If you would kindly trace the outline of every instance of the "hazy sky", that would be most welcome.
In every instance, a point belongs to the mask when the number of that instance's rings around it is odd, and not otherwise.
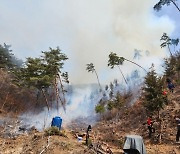
[[[107,67],[108,56],[111,51],[132,60],[134,52],[134,49],[142,50],[143,58],[137,62],[147,68],[153,63],[160,65],[159,59],[169,54],[160,48],[160,38],[164,32],[173,37],[179,37],[180,31],[180,14],[173,5],[168,7],[163,7],[162,11],[156,13],[153,9],[154,4],[159,0],[133,0],[129,1],[125,0],[12,0],[0,0],[0,44],[6,43],[12,45],[13,52],[18,58],[25,59],[25,57],[38,57],[42,51],[48,50],[49,47],[55,48],[58,45],[69,58],[68,62],[65,65],[65,69],[69,72],[71,83],[87,83],[96,82],[96,78],[94,74],[87,73],[86,69],[86,64],[92,62],[95,66],[99,75],[101,82],[111,81],[115,78],[123,79],[117,69],[111,70]],[[131,64],[125,63],[122,69],[125,74],[128,74],[131,70],[136,69]],[[144,52],[148,50],[151,54],[147,56]]]

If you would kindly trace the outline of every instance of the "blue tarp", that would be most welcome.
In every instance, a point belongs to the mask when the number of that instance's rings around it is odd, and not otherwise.
[[[61,128],[62,122],[62,118],[57,116],[53,118],[52,121],[51,126],[55,126],[59,128],[60,130]]]

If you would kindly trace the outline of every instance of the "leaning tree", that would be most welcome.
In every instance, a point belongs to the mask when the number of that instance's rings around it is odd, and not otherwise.
[[[162,47],[160,48],[166,47],[167,45],[170,55],[173,56],[171,50],[170,51],[171,40],[169,36],[165,33],[164,32],[160,40],[161,41],[163,41],[160,46]]]
[[[111,52],[109,55],[108,66],[112,69],[116,66],[117,66],[126,84],[127,84],[127,81],[120,67],[120,64],[121,66],[123,62],[122,59],[119,58],[116,53]]]
[[[142,69],[146,72],[148,71],[145,69],[145,68],[138,64],[130,60],[123,57],[119,57],[120,61],[121,59],[122,65],[124,61],[127,61],[134,64]]]
[[[171,3],[176,7],[179,12],[180,12],[180,7],[179,9],[177,2],[176,4],[177,0],[160,0],[159,2],[154,5],[154,9],[157,11],[161,10],[161,9],[163,5],[167,5],[167,6],[171,4]]]
[[[162,41],[161,46],[160,44],[161,48],[166,47],[168,47],[169,52],[172,58],[173,55],[170,49],[170,46],[173,45],[174,46],[174,50],[175,52],[175,47],[178,46],[179,42],[179,38],[175,39],[171,39],[166,33],[162,33],[164,34],[162,35],[160,41]]]
[[[99,79],[97,72],[93,63],[88,63],[90,64],[87,64],[86,70],[89,72],[95,73],[96,75],[96,76],[100,90],[102,90],[102,89]]]
[[[109,55],[108,66],[111,66],[109,67],[114,68],[114,66],[118,66],[119,69],[127,85],[127,81],[124,76],[120,68],[120,65],[123,65],[123,62],[126,61],[127,61],[136,65],[141,68],[146,72],[147,72],[145,68],[144,68],[140,65],[134,62],[123,57],[120,57],[116,55],[118,54],[111,52]]]
[[[68,73],[66,72],[62,72],[62,71],[64,64],[64,60],[65,62],[68,58],[65,54],[61,52],[61,51],[58,46],[56,49],[54,49],[50,48],[50,51],[41,52],[45,55],[42,57],[44,62],[46,74],[50,75],[52,80],[52,83],[54,83],[54,86],[56,94],[57,106],[57,111],[58,109],[59,100],[58,102],[59,99],[61,103],[64,109],[65,109],[66,100],[65,99],[65,94],[66,90],[64,88],[63,82],[68,83],[69,83],[68,77]],[[58,89],[59,85],[61,89],[61,90]],[[61,95],[60,96],[60,91],[63,94]]]
[[[42,93],[46,101],[46,104],[49,110],[50,108],[47,97],[49,89],[54,87],[56,95],[57,105],[57,111],[58,109],[58,100],[60,100],[63,107],[65,110],[65,105],[66,103],[64,94],[65,92],[63,84],[63,82],[69,82],[68,79],[68,73],[66,72],[63,73],[62,70],[64,63],[64,61],[68,59],[66,55],[57,47],[58,48],[54,49],[50,48],[49,51],[47,51],[41,52],[44,54],[39,58],[27,58],[27,60],[25,64],[25,67],[20,69],[16,74],[19,79],[19,80],[18,84],[21,85],[34,88],[37,89],[37,99],[38,101],[39,94]],[[59,85],[61,89],[61,91],[59,91]],[[60,92],[62,92],[62,95],[60,95]]]

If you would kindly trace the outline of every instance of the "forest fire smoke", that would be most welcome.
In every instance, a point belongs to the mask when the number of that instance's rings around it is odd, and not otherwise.
[[[153,7],[157,0],[132,0],[128,3],[127,0],[98,0],[100,1],[92,0],[88,1],[80,0],[53,0],[51,1],[45,0],[41,3],[27,2],[21,0],[20,2],[7,1],[3,7],[0,6],[2,13],[0,32],[1,34],[0,42],[12,43],[12,47],[15,55],[19,58],[32,57],[38,57],[41,51],[45,51],[50,47],[54,47],[59,46],[69,59],[65,65],[65,69],[69,74],[70,85],[79,84],[88,84],[97,83],[95,75],[87,72],[85,66],[89,63],[93,63],[98,74],[101,85],[105,85],[110,83],[116,78],[123,88],[123,79],[117,68],[111,69],[107,67],[109,53],[114,51],[118,55],[134,61],[148,70],[153,62],[157,71],[162,72],[161,61],[167,54],[160,47],[160,38],[165,31],[170,36],[176,27],[174,22],[167,16],[156,16]],[[28,119],[28,122],[42,128],[43,125],[49,125],[53,116],[60,115],[64,120],[64,125],[72,120],[80,116],[93,116],[95,113],[94,108],[100,98],[99,94],[90,95],[95,91],[91,86],[92,85],[79,88],[75,86],[72,95],[67,94],[67,100],[66,113],[62,109],[57,113],[56,109],[52,110],[48,113],[46,109],[38,115],[33,115],[31,112],[21,116]],[[125,62],[120,68],[127,79],[134,70],[139,71],[139,77],[143,77],[147,73],[131,63]],[[139,58],[135,59],[135,49],[141,50]],[[9,6],[19,5],[24,9],[17,8],[9,9]],[[127,89],[134,84],[132,79],[124,89]],[[14,23],[9,25],[9,21]],[[15,31],[13,27],[18,27]],[[138,77],[136,81],[141,81]]]
[[[102,97],[100,93],[98,93],[98,90],[94,90],[97,88],[96,85],[91,85],[93,86],[83,86],[81,87],[75,86],[69,94],[68,92],[67,99],[67,104],[65,112],[62,107],[61,109],[57,111],[57,108],[52,108],[49,112],[46,106],[43,111],[38,114],[34,114],[31,112],[21,115],[20,119],[21,118],[25,120],[23,121],[27,124],[34,126],[40,130],[42,130],[42,129],[50,126],[53,117],[58,116],[62,117],[63,121],[63,127],[65,127],[73,120],[80,117],[81,118],[86,118],[90,116],[91,116],[91,121],[88,121],[88,123],[92,123],[92,122],[96,121],[95,116],[95,109],[94,111],[95,105],[96,105],[98,100]]]
[[[108,56],[110,52],[115,52],[119,55],[131,60],[133,59],[135,49],[144,51],[149,50],[149,59],[145,61],[142,57],[139,61],[147,70],[151,65],[151,63],[156,63],[158,59],[163,57],[167,54],[160,48],[160,38],[165,31],[169,36],[176,27],[174,22],[167,15],[157,16],[152,8],[157,1],[155,0],[132,0],[128,3],[127,0],[99,0],[98,2],[95,0],[88,1],[80,0],[54,0],[52,1],[44,0],[41,4],[33,5],[34,0],[28,3],[22,0],[18,2],[6,1],[7,4],[1,7],[2,12],[1,25],[0,31],[1,35],[0,42],[4,43],[5,42],[12,44],[13,51],[20,58],[39,56],[40,52],[46,50],[50,47],[54,47],[59,46],[65,54],[69,57],[69,61],[66,63],[65,68],[69,73],[70,77],[70,82],[73,84],[80,84],[95,83],[96,79],[95,76],[89,74],[85,69],[86,64],[92,62],[95,66],[101,83],[107,83],[116,78],[122,79],[116,69],[112,70],[108,69],[107,66]],[[129,64],[125,64],[122,68],[123,74],[127,74],[133,70]],[[9,5],[16,6],[17,4],[24,9],[15,8],[13,9],[9,9]],[[16,31],[16,36],[14,32],[14,27],[19,27]],[[17,20],[11,24],[7,23],[10,21],[14,21],[15,18]],[[20,12],[28,9],[28,12],[23,12]],[[150,61],[148,64],[145,62]],[[20,18],[16,18],[17,15]]]
[[[94,125],[97,120],[98,116],[95,112],[95,107],[101,99],[102,100],[107,100],[109,99],[110,89],[105,90],[105,88],[103,85],[103,92],[100,92],[97,84],[92,84],[88,85],[79,85],[69,86],[68,91],[66,97],[67,103],[65,112],[63,108],[58,109],[54,106],[50,111],[45,107],[43,111],[38,114],[34,114],[31,112],[21,115],[20,118],[28,125],[34,126],[40,130],[44,129],[45,128],[50,127],[51,123],[53,117],[58,116],[60,116],[63,120],[63,127],[64,127],[68,126],[71,122],[75,120],[77,122]],[[135,71],[131,73],[131,75],[127,77],[128,85],[128,86],[124,85],[123,83],[119,83],[115,80],[113,83],[114,87],[113,92],[114,90],[114,94],[118,92],[125,93],[129,92],[131,93],[133,98],[131,102],[127,103],[131,106],[138,97],[138,90],[140,90],[140,86],[143,80],[140,78],[139,73],[136,69]],[[133,88],[138,89],[132,91]]]

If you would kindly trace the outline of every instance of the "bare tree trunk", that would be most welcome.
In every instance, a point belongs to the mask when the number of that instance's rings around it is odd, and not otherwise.
[[[58,85],[57,82],[57,81],[55,77],[55,85],[56,97],[57,109],[57,114],[58,112],[59,106],[59,102],[58,99],[59,101],[58,95],[59,97],[59,93],[57,85]]]
[[[2,111],[4,107],[4,106],[6,103],[8,98],[9,92],[6,94],[5,100],[1,108]]]
[[[120,71],[121,75],[122,75],[125,82],[127,85],[127,80],[125,78],[123,72],[122,74],[122,69],[121,71],[119,64],[118,67]]]
[[[63,102],[59,94],[58,85],[57,80],[55,78],[55,83],[54,84],[56,97],[57,103],[57,113],[59,108],[59,104],[58,100],[60,100],[61,104],[63,104]]]
[[[138,64],[130,60],[126,59],[125,60],[134,64],[141,68],[146,72],[147,72],[147,70]]]
[[[3,73],[4,73],[2,69],[0,69],[0,73],[2,77],[2,78],[1,82],[2,81],[0,86],[0,90],[2,88],[5,81],[5,77]]]
[[[170,49],[169,44],[168,45],[168,49],[171,56],[172,57],[173,56]]]
[[[41,93],[42,92],[45,99],[46,104],[49,112],[49,110],[50,110],[47,98],[43,89],[41,89]]]
[[[65,97],[64,90],[61,78],[60,74],[58,73],[59,80],[60,82],[60,86],[62,91],[63,97],[62,105],[64,110],[66,110],[65,107],[66,102]]]
[[[158,111],[158,115],[159,123],[159,130],[160,128],[159,133],[159,143],[161,143],[162,139],[162,120],[160,116],[160,111]]]
[[[171,0],[171,1],[178,10],[180,13],[180,9],[174,1],[175,0]]]
[[[36,106],[38,104],[39,96],[40,94],[39,89],[36,96]]]
[[[101,87],[100,83],[96,70],[95,71],[95,72],[98,82],[100,90],[101,91],[102,91],[102,87]]]

